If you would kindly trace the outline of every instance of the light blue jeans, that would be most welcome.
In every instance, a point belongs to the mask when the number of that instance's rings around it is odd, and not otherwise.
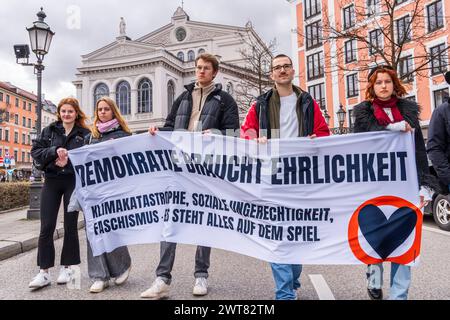
[[[390,286],[389,300],[406,300],[411,282],[411,267],[394,263],[391,263]],[[368,289],[381,289],[383,285],[383,266],[381,262],[380,264],[376,264],[368,265],[367,273],[368,283]]]
[[[295,290],[301,287],[299,279],[301,274],[302,269],[302,265],[288,264],[284,264],[270,263],[271,266],[276,288],[275,295],[275,300],[296,300],[297,296]]]

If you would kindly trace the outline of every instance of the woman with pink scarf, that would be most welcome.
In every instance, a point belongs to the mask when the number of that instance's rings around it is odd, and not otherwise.
[[[90,289],[90,293],[97,293],[101,292],[108,287],[110,278],[115,278],[114,282],[117,286],[123,284],[128,278],[131,268],[131,259],[127,246],[120,247],[109,253],[103,253],[102,255],[94,257],[92,251],[89,241],[87,241],[88,271],[89,277],[94,281]],[[93,126],[90,133],[85,140],[85,144],[91,144],[100,143],[104,141],[130,136],[131,132],[121,114],[115,102],[108,97],[102,97],[96,102],[95,116]]]

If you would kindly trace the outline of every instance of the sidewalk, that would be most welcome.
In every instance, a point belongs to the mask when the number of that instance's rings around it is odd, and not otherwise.
[[[40,220],[28,220],[26,219],[28,207],[13,211],[0,212],[0,261],[6,259],[33,249],[37,248],[40,228]],[[63,209],[61,206],[58,216],[58,221],[54,235],[54,239],[58,239],[64,236],[63,213]],[[84,227],[83,213],[79,213],[78,228],[80,229]]]

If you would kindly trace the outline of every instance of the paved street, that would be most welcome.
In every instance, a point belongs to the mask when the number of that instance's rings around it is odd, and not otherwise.
[[[36,249],[24,253],[0,262],[0,299],[140,299],[139,294],[149,286],[154,278],[154,272],[159,256],[159,244],[138,245],[130,248],[133,261],[133,268],[128,282],[121,287],[112,286],[101,294],[92,294],[88,292],[90,284],[87,274],[85,251],[86,242],[84,230],[80,230],[81,247],[83,252],[79,288],[72,289],[54,284],[37,292],[30,292],[27,285],[37,271],[35,264],[36,258]],[[269,265],[265,262],[223,250],[213,249],[211,258],[210,279],[210,294],[200,299],[228,300],[235,299],[255,299],[268,300],[273,298],[273,282]],[[448,262],[450,261],[450,233],[438,230],[430,217],[425,217],[422,248],[422,258],[420,266],[413,269],[413,279],[409,299],[417,299],[450,300],[450,287]],[[301,277],[302,287],[299,291],[299,299],[304,300],[331,299],[344,300],[368,299],[365,288],[365,266],[323,266],[307,265]],[[177,251],[177,257],[173,273],[174,278],[171,288],[171,299],[195,299],[191,294],[193,282],[193,269],[195,246],[180,245]],[[389,267],[385,269],[385,291],[388,293]],[[62,239],[56,241],[57,253],[61,251]],[[56,279],[58,270],[54,268],[51,274]]]

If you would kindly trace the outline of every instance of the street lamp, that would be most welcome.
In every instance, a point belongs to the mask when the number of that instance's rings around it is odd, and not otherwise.
[[[327,109],[324,109],[323,115],[328,126],[329,126],[329,122],[331,118],[327,111]]]
[[[42,63],[46,54],[48,53],[53,36],[55,34],[44,21],[46,15],[41,6],[41,11],[37,13],[38,20],[33,23],[33,25],[25,29],[28,31],[32,50],[35,54],[37,59],[37,63],[29,63],[29,55],[30,51],[28,45],[15,45],[14,48],[17,63],[22,65],[34,67],[34,72],[37,76],[37,107],[36,111],[37,115],[36,127],[35,131],[30,132],[30,136],[34,135],[34,140],[41,132],[41,121],[42,99],[41,87],[42,81],[42,72],[45,68]],[[40,219],[40,196],[42,185],[41,174],[32,164],[32,172],[34,179],[30,187],[30,207],[27,213],[27,219]],[[27,62],[23,62],[25,58]]]
[[[346,116],[346,112],[343,107],[342,104],[340,104],[339,109],[336,113],[337,113],[338,120],[339,124],[339,134],[343,134],[343,127],[345,120]]]

